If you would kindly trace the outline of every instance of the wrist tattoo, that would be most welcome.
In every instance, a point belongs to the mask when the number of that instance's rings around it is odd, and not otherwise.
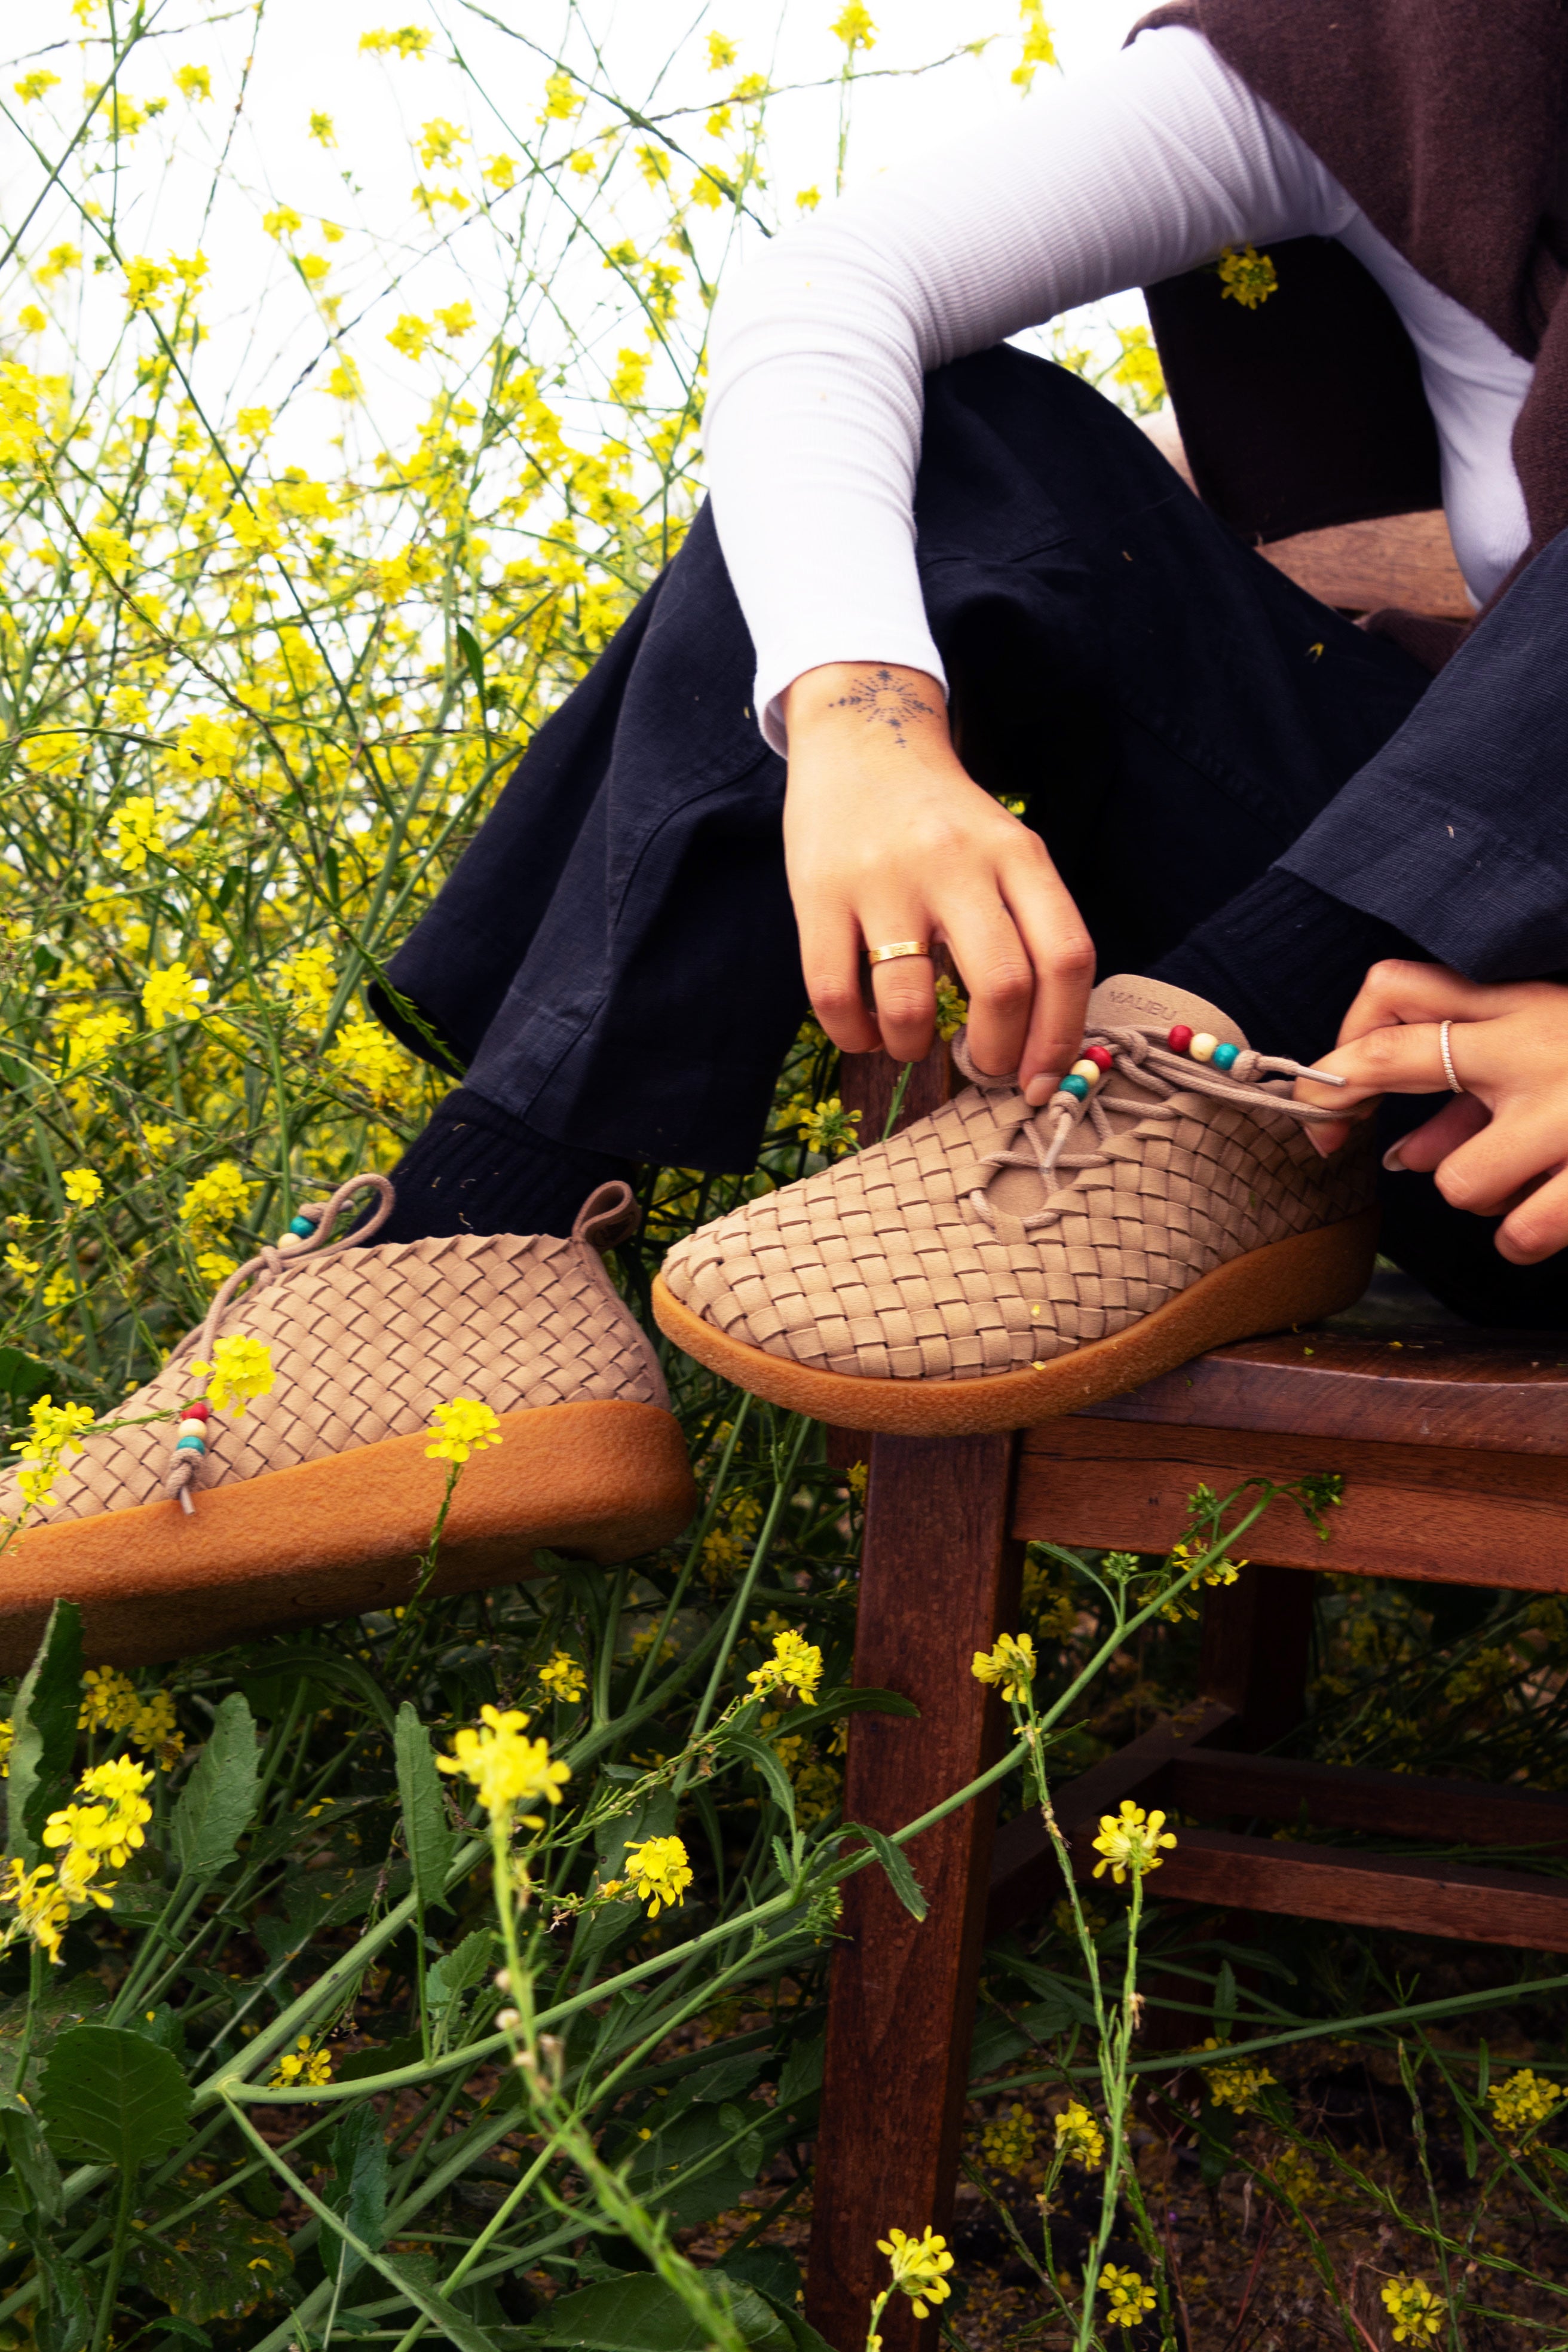
[[[891,729],[895,744],[901,748],[906,744],[904,727],[917,717],[931,715],[931,706],[912,685],[895,677],[889,669],[881,667],[859,674],[847,694],[838,698],[829,707],[858,711],[867,723],[882,725]]]

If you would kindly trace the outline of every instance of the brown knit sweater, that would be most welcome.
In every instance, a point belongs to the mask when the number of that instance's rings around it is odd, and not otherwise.
[[[1561,299],[1568,246],[1553,206],[1568,101],[1568,0],[1165,0],[1134,31],[1178,23],[1195,28],[1304,141],[1381,232],[1427,279],[1480,319],[1537,370],[1512,436],[1531,530],[1531,554],[1568,524],[1568,302]],[[1205,498],[1238,529],[1259,539],[1439,503],[1436,440],[1411,343],[1392,305],[1358,261],[1329,240],[1307,238],[1271,247],[1279,289],[1253,312],[1224,299],[1214,270],[1197,270],[1147,290],[1152,318],[1195,477]]]

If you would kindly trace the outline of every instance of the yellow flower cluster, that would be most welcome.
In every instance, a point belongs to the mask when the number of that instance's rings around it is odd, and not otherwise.
[[[465,1778],[478,1789],[481,1805],[493,1821],[510,1821],[516,1807],[545,1801],[556,1806],[571,1772],[566,1765],[551,1759],[547,1740],[523,1737],[531,1717],[519,1710],[501,1711],[488,1704],[481,1707],[479,1727],[461,1727],[454,1737],[452,1755],[437,1759],[440,1770]],[[522,1818],[529,1827],[543,1827],[542,1816],[524,1814]]]
[[[1500,2133],[1510,2145],[1517,2147],[1533,2134],[1562,2105],[1564,2095],[1560,2085],[1526,2068],[1515,2071],[1504,2083],[1490,2086],[1487,2095]]]
[[[858,1149],[859,1139],[858,1131],[862,1114],[858,1110],[845,1111],[839,1097],[836,1095],[815,1106],[797,1106],[796,1119],[798,1137],[814,1151],[831,1160]]]
[[[1104,2137],[1101,2128],[1087,2106],[1076,2100],[1072,2100],[1053,2117],[1057,2152],[1067,2161],[1075,2163],[1087,2171],[1100,2170],[1104,2161]]]
[[[273,2087],[289,2087],[301,2084],[311,2086],[324,2084],[331,2079],[332,2068],[331,2053],[325,2045],[317,2046],[309,2032],[299,2035],[295,2049],[281,2055],[268,2080]]]
[[[184,1751],[184,1738],[178,1727],[173,1695],[159,1689],[144,1698],[127,1676],[110,1666],[86,1670],[83,1678],[83,1697],[79,1715],[79,1727],[89,1732],[107,1731],[112,1736],[123,1734],[153,1759],[162,1770],[169,1771]]]
[[[1419,2278],[1402,2273],[1383,2287],[1380,2297],[1391,2318],[1394,2344],[1411,2342],[1419,2345],[1429,2343],[1443,2331],[1447,2313],[1447,2300]]]
[[[1162,1849],[1175,1848],[1176,1836],[1164,1831],[1165,1815],[1162,1810],[1147,1813],[1131,1800],[1123,1800],[1117,1816],[1101,1816],[1099,1833],[1092,1842],[1093,1850],[1102,1856],[1092,1874],[1097,1879],[1110,1867],[1115,1884],[1121,1885],[1129,1874],[1139,1880],[1163,1864]]]
[[[212,1363],[194,1359],[188,1369],[195,1377],[207,1381],[207,1398],[216,1412],[232,1412],[237,1418],[242,1416],[248,1402],[271,1392],[277,1378],[268,1343],[237,1333],[220,1336],[215,1343]]]
[[[557,1651],[538,1669],[538,1680],[547,1697],[570,1705],[579,1705],[586,1693],[588,1678],[584,1668],[565,1651]]]
[[[877,2241],[878,2250],[890,2260],[893,2286],[911,2299],[916,2318],[923,2320],[930,2315],[930,2306],[938,2305],[951,2295],[952,2290],[947,2274],[954,2267],[954,2256],[947,2248],[945,2238],[927,2227],[918,2240],[898,2228],[891,2229],[887,2239]]]
[[[1130,2328],[1139,2324],[1146,2314],[1154,2308],[1157,2299],[1155,2290],[1130,2268],[1106,2264],[1098,2273],[1097,2290],[1107,2297],[1106,2323],[1112,2326]]]
[[[1278,289],[1278,275],[1270,256],[1259,253],[1248,243],[1246,247],[1226,248],[1217,262],[1222,299],[1231,299],[1248,310],[1257,309]]]
[[[986,1685],[1000,1686],[1004,1699],[1010,1703],[1025,1703],[1036,1675],[1037,1662],[1033,1641],[1027,1633],[1012,1634],[1002,1633],[990,1652],[975,1652],[972,1667],[973,1676]]]
[[[1252,2066],[1240,2062],[1205,2068],[1204,2078],[1213,2102],[1241,2116],[1258,2110],[1259,2092],[1279,2080],[1268,2069]],[[1209,2036],[1201,2046],[1208,2051],[1224,2046],[1215,2037]]]
[[[25,1503],[32,1509],[48,1508],[54,1501],[54,1487],[69,1454],[82,1451],[81,1434],[90,1428],[95,1418],[89,1407],[72,1404],[56,1406],[47,1391],[29,1409],[29,1433],[27,1444],[16,1466],[17,1484]]]
[[[626,1851],[626,1869],[638,1899],[647,1903],[649,1919],[657,1917],[662,1906],[678,1907],[684,1905],[685,1892],[694,1880],[686,1846],[679,1836],[669,1835],[627,1844]]]
[[[797,1633],[787,1629],[773,1635],[773,1656],[746,1676],[753,1694],[758,1696],[782,1686],[793,1690],[807,1703],[815,1697],[823,1672],[822,1652]]]
[[[473,1454],[501,1444],[498,1417],[489,1406],[479,1401],[460,1398],[434,1407],[431,1426],[433,1436],[425,1450],[428,1458],[443,1459],[460,1466]]]
[[[982,2151],[986,2162],[1007,2173],[1020,2173],[1036,2158],[1036,2136],[1033,2119],[1021,2104],[1015,2103],[1005,2114],[1000,2114],[987,2124],[982,2135]]]
[[[0,1940],[6,1944],[23,1933],[55,1963],[59,1961],[65,1930],[74,1914],[87,1907],[112,1908],[112,1885],[95,1883],[101,1865],[121,1868],[144,1842],[144,1825],[153,1812],[142,1793],[153,1776],[149,1769],[124,1756],[87,1770],[76,1786],[77,1801],[48,1815],[41,1841],[58,1858],[30,1869],[14,1857],[0,1885],[0,1904],[11,1906],[14,1916]]]

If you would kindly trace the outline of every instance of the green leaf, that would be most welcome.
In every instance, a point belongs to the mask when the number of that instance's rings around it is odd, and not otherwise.
[[[10,1756],[7,1797],[8,1852],[31,1869],[42,1858],[41,1835],[48,1813],[65,1798],[72,1775],[83,1669],[79,1612],[72,1602],[55,1602],[40,1646],[18,1691],[13,1716],[15,1738]]]
[[[447,1824],[441,1782],[430,1738],[414,1706],[405,1700],[398,1712],[395,1736],[396,1775],[416,1894],[424,1908],[447,1907],[446,1879],[458,1841]]]
[[[862,1824],[845,1824],[845,1834],[864,1838],[872,1848],[899,1899],[917,1921],[923,1921],[927,1915],[927,1903],[910,1865],[901,1850],[883,1832]]]
[[[904,1695],[877,1686],[844,1686],[829,1689],[812,1706],[790,1709],[781,1727],[791,1735],[807,1733],[850,1714],[868,1711],[918,1719],[921,1713],[919,1706]]]
[[[481,648],[470,631],[460,623],[454,625],[454,635],[474,684],[477,692],[482,699],[485,692],[484,656]]]
[[[0,1389],[11,1401],[10,1421],[14,1423],[21,1420],[27,1408],[51,1385],[52,1376],[46,1366],[11,1346],[0,1346]]]
[[[423,2042],[420,2033],[416,2032],[383,2045],[370,2045],[353,2052],[334,2067],[334,2080],[341,2083],[361,2080],[396,2071],[420,2062],[423,2056]]]
[[[674,2288],[651,2273],[634,2273],[557,2298],[547,2315],[524,2332],[528,2341],[585,2352],[707,2352],[712,2339],[710,2331],[687,2307]],[[732,2322],[751,2352],[795,2352],[792,2333],[755,2289],[707,2273],[718,2296],[727,2284]]]
[[[93,2333],[94,2315],[90,2276],[81,2266],[52,2252],[40,2236],[33,2239],[33,2249],[44,2291],[36,2308],[34,2332],[38,2352],[83,2352]]]
[[[58,2221],[64,2212],[60,2177],[56,2161],[44,2137],[37,2116],[26,2101],[13,2092],[0,2093],[0,2136],[14,2173],[26,2194],[28,2207],[47,2222]]]
[[[178,2315],[171,2331],[205,2345],[208,2340],[201,2323],[220,2317],[237,2318],[286,2290],[294,2268],[288,2241],[277,2228],[226,2198],[180,2225],[173,2240],[156,2235],[155,2227],[132,2233],[128,2261],[129,2274]],[[157,2329],[170,2332],[172,2323],[160,2319]]]
[[[806,2041],[798,2042],[792,2047],[782,2069],[777,2085],[776,2101],[779,2109],[785,2110],[795,2106],[820,2091],[824,2074],[826,2034],[820,2033]]]
[[[89,2023],[72,2028],[56,2041],[41,2079],[37,2106],[55,2153],[110,2164],[132,2172],[144,2162],[171,2152],[184,2136],[193,2095],[174,2056],[142,2036],[119,2028]]]
[[[426,1977],[426,1999],[432,2010],[442,2010],[484,1978],[489,1967],[494,1941],[493,1931],[487,1928],[471,1931],[452,1951],[444,1955],[431,1967]]]
[[[762,2048],[717,2060],[691,2077],[687,2087],[689,2105],[718,2104],[731,2099],[752,2084],[766,2062],[767,2051]]]
[[[782,1763],[774,1751],[765,1740],[741,1731],[729,1731],[720,1744],[721,1754],[739,1756],[750,1764],[766,1782],[774,1801],[793,1828],[795,1821],[794,1790]]]
[[[235,1861],[238,1840],[249,1825],[257,1808],[258,1760],[256,1728],[248,1704],[241,1693],[233,1691],[217,1709],[209,1736],[172,1815],[172,1844],[183,1872],[198,1878],[212,1876]]]
[[[352,2110],[332,2134],[331,2145],[335,2179],[326,2199],[353,2234],[373,2251],[379,2251],[385,2234],[387,2158],[385,2130],[374,2106],[369,2102]],[[363,2267],[363,2258],[323,2223],[321,2252],[323,2267],[329,2276],[337,2277],[341,2257],[342,2280],[346,2284]]]

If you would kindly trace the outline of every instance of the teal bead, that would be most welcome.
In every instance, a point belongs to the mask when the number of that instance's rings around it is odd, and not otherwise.
[[[205,1440],[193,1434],[177,1439],[174,1449],[176,1453],[183,1450],[190,1450],[205,1454]]]
[[[317,1230],[312,1221],[302,1216],[297,1216],[291,1221],[288,1229],[290,1234],[302,1239],[312,1237]]]
[[[1241,1049],[1234,1044],[1225,1042],[1216,1045],[1212,1059],[1212,1066],[1222,1071],[1228,1071],[1237,1060]]]
[[[1061,1080],[1058,1091],[1067,1093],[1080,1100],[1086,1097],[1089,1090],[1088,1082],[1076,1075],[1070,1073]]]

